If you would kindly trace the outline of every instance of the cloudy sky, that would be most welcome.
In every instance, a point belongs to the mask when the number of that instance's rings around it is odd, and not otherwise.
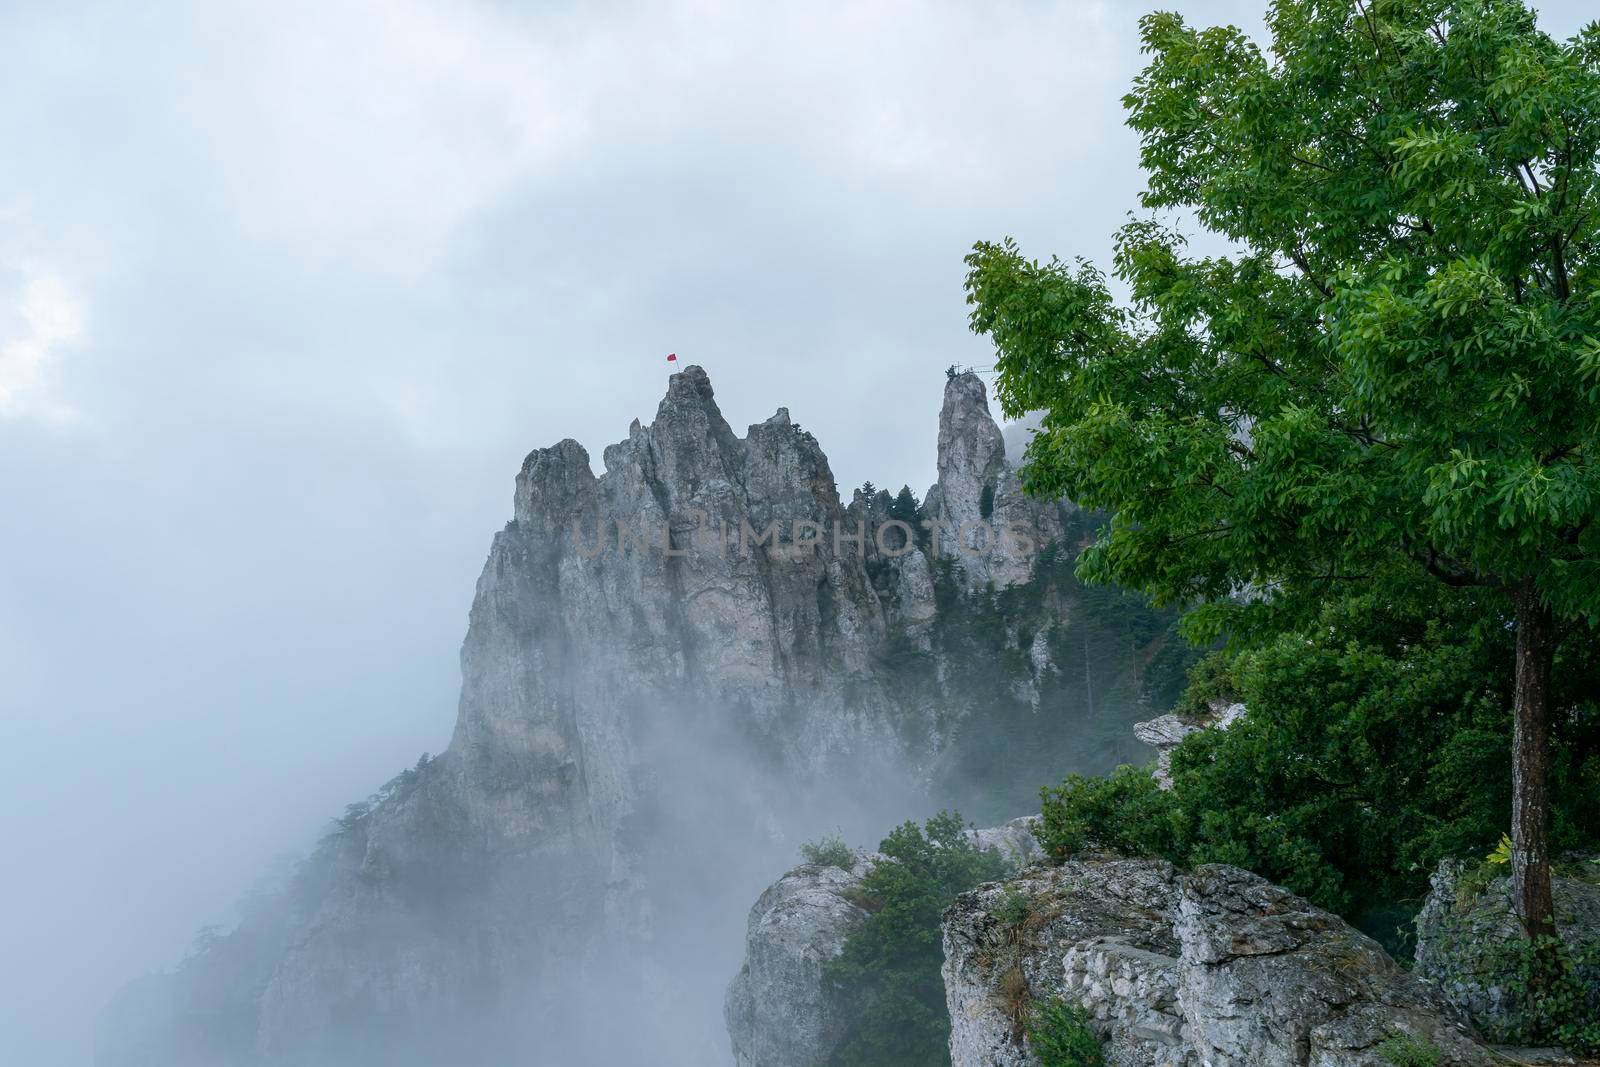
[[[928,485],[944,366],[987,362],[986,346],[966,331],[961,258],[973,240],[1015,234],[1031,252],[1107,256],[1110,233],[1134,204],[1139,182],[1118,102],[1137,66],[1136,4],[1111,2],[536,4],[350,0],[112,4],[0,0],[0,753],[0,836],[6,856],[0,887],[0,1056],[26,1048],[30,1065],[82,1063],[88,1013],[124,977],[174,962],[201,923],[228,921],[232,903],[276,856],[305,847],[326,818],[450,736],[467,606],[491,533],[509,517],[512,477],[527,450],[574,436],[594,455],[655,409],[671,350],[708,368],[727,416],[739,430],[783,405],[825,445],[841,484]],[[1176,0],[1195,19],[1257,27],[1264,0]],[[1572,31],[1586,2],[1549,3],[1549,27]]]

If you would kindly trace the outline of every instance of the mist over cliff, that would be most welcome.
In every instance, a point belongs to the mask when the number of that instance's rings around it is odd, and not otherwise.
[[[1127,727],[1173,700],[1189,656],[1166,617],[1112,591],[1080,588],[1071,563],[1099,521],[1072,506],[1024,497],[979,377],[951,372],[939,416],[938,479],[921,500],[865,486],[842,499],[822,447],[783,410],[738,437],[721,415],[708,376],[695,366],[674,375],[652,422],[603,450],[603,474],[571,439],[530,453],[517,476],[512,520],[494,538],[471,606],[456,727],[448,745],[351,807],[304,862],[251,903],[237,929],[206,933],[175,971],[133,982],[106,1011],[98,1039],[102,1064],[729,1063],[720,1000],[741,955],[745,909],[809,838],[832,832],[869,845],[897,822],[953,805],[980,821],[1022,813],[1043,783],[1141,755]]]

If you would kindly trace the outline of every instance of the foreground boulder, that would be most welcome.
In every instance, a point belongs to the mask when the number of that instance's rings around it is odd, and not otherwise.
[[[1429,988],[1400,968],[1378,945],[1333,915],[1249,872],[1215,864],[1182,874],[1162,860],[1076,859],[1056,868],[1043,868],[963,894],[946,913],[944,978],[952,1025],[951,1052],[953,1067],[1020,1067],[1037,1064],[1024,1035],[1033,1005],[1059,999],[1085,1007],[1112,1067],[1199,1067],[1228,1064],[1282,1065],[1288,1067],[1379,1067],[1379,1044],[1402,1035],[1438,1048],[1441,1062],[1466,1067],[1493,1062]]]
[[[1485,871],[1479,866],[1447,858],[1432,877],[1430,893],[1416,919],[1417,940],[1415,973],[1435,987],[1443,999],[1482,1033],[1510,1033],[1518,1024],[1518,999],[1504,982],[1505,964],[1503,946],[1518,942],[1522,932],[1504,872]],[[1600,945],[1600,862],[1590,857],[1573,857],[1557,866],[1551,881],[1558,933],[1568,950],[1576,954],[1582,947]],[[1582,975],[1600,998],[1600,968],[1590,966]]]

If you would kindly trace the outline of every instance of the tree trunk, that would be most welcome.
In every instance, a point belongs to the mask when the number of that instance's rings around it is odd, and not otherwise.
[[[1547,779],[1550,756],[1549,717],[1549,691],[1556,645],[1555,620],[1530,579],[1520,584],[1516,593],[1516,662],[1513,750],[1512,882],[1514,903],[1528,938],[1555,934],[1548,840],[1549,797]]]

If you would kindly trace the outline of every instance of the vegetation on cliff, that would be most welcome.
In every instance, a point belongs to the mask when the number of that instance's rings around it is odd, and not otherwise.
[[[889,859],[878,864],[861,884],[860,901],[870,914],[863,926],[848,938],[841,956],[827,964],[827,978],[836,995],[862,1004],[858,1019],[830,1061],[830,1067],[920,1067],[949,1062],[948,1040],[950,1027],[940,969],[943,959],[940,917],[957,895],[984,881],[1000,877],[1008,867],[1004,857],[980,850],[969,839],[961,816],[942,812],[923,825],[906,822],[882,840],[878,850]]]
[[[1027,580],[998,588],[992,582],[975,587],[963,578],[961,555],[947,546],[931,565],[935,612],[922,637],[901,621],[893,626],[880,659],[908,721],[924,722],[927,707],[945,709],[935,722],[946,734],[934,781],[934,794],[987,824],[1010,818],[1034,804],[1038,783],[1058,778],[1064,766],[1092,774],[1141,757],[1143,748],[1131,732],[1132,723],[1170,708],[1184,691],[1187,669],[1203,654],[1179,635],[1177,610],[1152,608],[1147,598],[1112,586],[1086,584],[1075,572],[1079,554],[1106,521],[1105,515],[1063,508],[1061,539],[1039,547]],[[894,497],[867,484],[862,495],[878,500],[873,515],[885,514],[922,533],[928,517],[907,488]],[[868,571],[883,596],[893,596],[893,571],[887,559],[868,561]]]

